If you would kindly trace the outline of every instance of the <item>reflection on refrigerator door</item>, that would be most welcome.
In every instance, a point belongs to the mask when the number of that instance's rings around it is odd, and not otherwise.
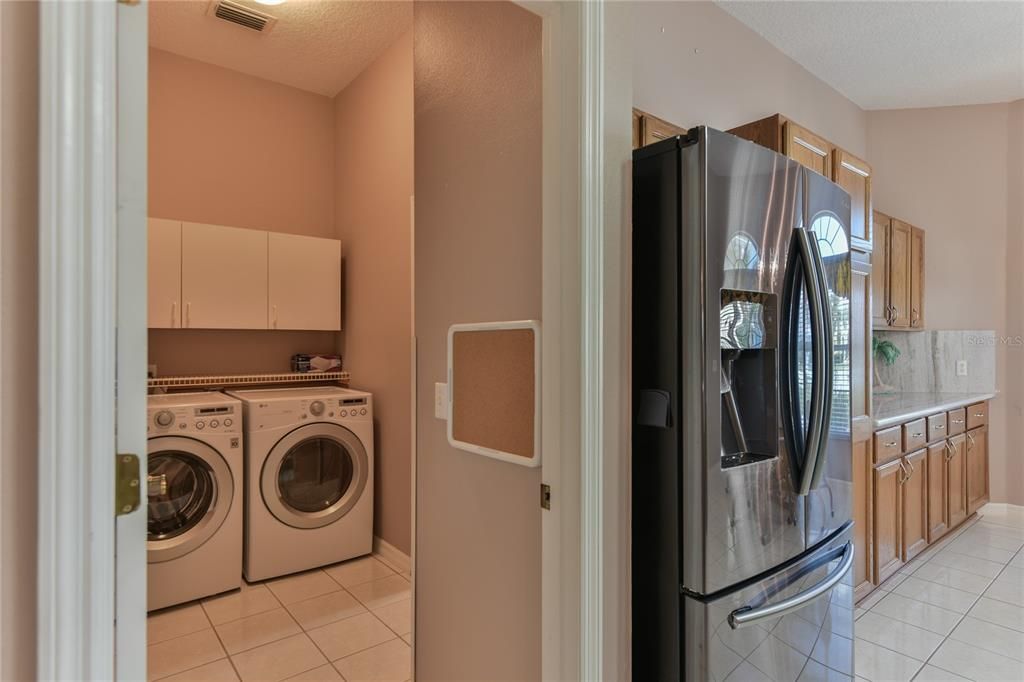
[[[716,681],[827,679],[832,680],[853,679],[852,534],[849,530],[804,560],[776,574],[711,601],[683,598],[687,633],[683,644],[686,679]]]

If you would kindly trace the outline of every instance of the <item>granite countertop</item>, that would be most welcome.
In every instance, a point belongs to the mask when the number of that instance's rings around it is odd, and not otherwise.
[[[960,393],[938,392],[915,392],[909,393],[878,394],[873,397],[873,424],[875,429],[884,428],[927,416],[939,412],[994,398],[997,394],[993,392],[968,392]]]

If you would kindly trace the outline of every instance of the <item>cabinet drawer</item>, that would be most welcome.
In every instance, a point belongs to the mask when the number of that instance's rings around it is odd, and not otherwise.
[[[932,443],[945,438],[947,434],[947,413],[941,413],[927,417],[927,442]]]
[[[966,411],[966,424],[968,429],[973,429],[987,424],[988,412],[988,406],[987,402],[982,402],[967,406]]]
[[[957,435],[963,433],[966,429],[966,408],[958,408],[947,413],[947,424],[948,436]]]
[[[881,464],[897,458],[902,454],[901,439],[901,426],[897,426],[876,432],[874,436],[874,460],[875,464]]]
[[[918,449],[924,446],[927,441],[927,427],[926,420],[924,418],[903,424],[903,452],[910,452]]]

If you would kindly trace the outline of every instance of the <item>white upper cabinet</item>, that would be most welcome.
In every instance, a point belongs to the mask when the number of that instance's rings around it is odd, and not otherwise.
[[[336,240],[269,232],[269,305],[267,312],[271,329],[294,330],[341,330],[341,259],[340,242]]]
[[[182,223],[179,221],[150,218],[148,224],[148,328],[180,328],[182,323],[181,286]]]
[[[181,327],[216,329],[268,329],[268,233],[263,231],[184,222],[182,226],[181,253],[182,301],[184,308]]]

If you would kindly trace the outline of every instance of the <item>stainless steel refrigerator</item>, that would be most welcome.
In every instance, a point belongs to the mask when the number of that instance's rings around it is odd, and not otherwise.
[[[633,198],[632,445],[632,656],[633,680],[763,680],[845,679],[853,676],[852,489],[850,422],[850,196],[829,180],[766,148],[710,128],[697,127],[686,136],[665,140],[634,152]]]

